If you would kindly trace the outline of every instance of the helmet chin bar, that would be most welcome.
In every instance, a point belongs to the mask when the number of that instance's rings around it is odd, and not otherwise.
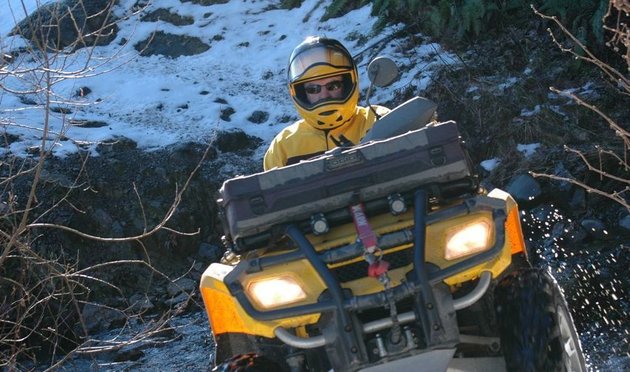
[[[299,112],[308,124],[318,129],[333,129],[342,126],[351,119],[356,110],[356,102],[354,105],[350,102],[340,102],[336,100],[334,101],[328,102],[312,110],[302,110],[297,104],[296,106]]]
[[[327,117],[330,116],[336,115],[337,117],[334,121],[338,123],[337,127],[338,125],[342,125],[348,120],[344,120],[344,118],[343,114],[340,114],[338,110],[334,110],[334,111],[327,115],[322,115]],[[317,124],[325,129],[326,129],[327,124],[330,128],[331,125],[324,122],[317,120]],[[322,116],[321,113],[320,116]]]

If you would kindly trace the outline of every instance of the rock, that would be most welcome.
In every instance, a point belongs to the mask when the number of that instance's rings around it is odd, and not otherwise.
[[[564,222],[558,222],[554,224],[551,230],[551,238],[554,239],[562,237],[567,229],[566,226]]]
[[[106,330],[113,326],[114,326],[126,319],[126,315],[121,311],[108,307],[92,303],[88,303],[84,305],[82,312],[82,318],[88,331],[97,331]]]
[[[112,359],[116,362],[133,361],[137,361],[145,355],[141,348],[144,345],[130,345],[132,346],[127,346],[120,349],[120,350],[116,351],[115,355]]]
[[[203,5],[201,6],[206,6],[218,4],[224,4],[229,2],[229,0],[181,0],[182,3],[191,2],[194,4]]]
[[[186,295],[196,289],[198,285],[197,281],[187,278],[182,278],[174,282],[169,283],[167,287],[167,291],[170,296],[174,296],[179,294],[183,292],[187,292]]]
[[[228,106],[228,107],[221,109],[221,113],[220,118],[225,121],[231,121],[231,120],[230,116],[235,113],[235,110],[231,107]]]
[[[555,164],[554,175],[566,178],[572,179],[574,178],[572,174],[567,170],[562,162],[559,162]],[[570,182],[565,181],[561,181],[559,182],[555,182],[554,185],[556,185],[560,191],[565,192],[567,192],[571,189],[572,185]]]
[[[142,312],[153,309],[155,306],[151,300],[144,294],[136,293],[129,298],[129,302],[132,311],[137,312]]]
[[[532,209],[530,214],[532,219],[533,219],[534,223],[539,224],[546,224],[544,223],[552,224],[552,217],[555,212],[555,208],[547,204],[543,204]]]
[[[84,97],[91,93],[93,91],[88,87],[82,87],[78,89],[77,89],[74,94],[74,97]]]
[[[51,108],[50,106],[50,111],[53,112],[67,115],[72,114],[72,110],[69,109],[69,108],[58,106],[52,106]]]
[[[217,135],[214,144],[221,152],[239,152],[245,150],[252,150],[258,148],[262,142],[261,138],[251,136],[240,130],[233,131],[223,131],[217,132]]]
[[[172,162],[183,159],[187,161],[195,160],[199,160],[207,150],[208,144],[199,143],[193,142],[180,142],[168,147],[171,153],[169,156]],[[208,154],[206,160],[211,160],[217,158],[216,149],[212,148],[208,150]]]
[[[182,16],[176,13],[172,13],[168,10],[163,8],[159,8],[143,16],[141,19],[144,22],[150,22],[163,21],[178,26],[190,25],[194,23],[194,18],[189,16]]]
[[[114,2],[110,0],[95,0],[91,1],[75,0],[54,1],[39,8],[28,17],[19,23],[11,33],[13,35],[21,35],[35,46],[44,46],[52,51],[62,50],[68,47],[75,49],[97,45],[107,45],[116,38],[118,30],[117,19],[111,10]],[[39,31],[46,28],[45,34]]]
[[[92,217],[94,220],[95,224],[100,225],[98,226],[108,227],[113,225],[113,219],[110,214],[107,213],[104,209],[100,208],[96,208],[93,213]]]
[[[585,240],[588,236],[587,232],[579,225],[575,221],[564,226],[562,238],[565,241],[573,244],[580,243]]]
[[[288,123],[294,121],[298,120],[297,119],[296,117],[289,115],[285,115],[287,114],[283,115],[279,118],[278,117],[278,122],[281,123]]]
[[[193,264],[193,268],[199,275],[206,267],[206,265],[205,264],[200,262],[197,262]]]
[[[97,120],[92,120],[74,119],[67,121],[72,125],[76,127],[87,128],[98,128],[107,126],[109,125],[105,122]]]
[[[123,237],[124,235],[124,229],[122,225],[119,221],[114,221],[111,227],[112,237]]]
[[[268,112],[256,110],[246,119],[249,121],[253,123],[258,124],[262,123],[268,120],[269,116]]]
[[[8,133],[3,133],[3,138],[0,138],[0,145],[5,146],[11,145],[10,144],[20,140],[22,138],[19,136]]]
[[[137,148],[137,143],[126,137],[118,136],[107,142],[100,143],[96,148],[97,152],[101,154],[117,153],[118,152],[132,150]]]
[[[188,300],[190,296],[186,293],[182,293],[172,298],[165,301],[165,305],[170,306],[175,306],[183,303]]]
[[[224,250],[219,246],[203,242],[200,245],[198,253],[199,257],[208,261],[209,262],[218,262],[222,256]]]
[[[509,184],[507,188],[507,192],[512,195],[517,202],[522,203],[530,203],[540,196],[542,191],[540,185],[533,177],[528,174],[522,174],[514,177]]]
[[[589,236],[600,239],[608,236],[608,232],[606,231],[606,227],[604,223],[600,220],[592,218],[588,218],[583,220],[582,220],[580,224],[584,229]]]
[[[33,99],[25,95],[20,95],[19,98],[20,102],[25,105],[37,105],[37,102]]]
[[[575,187],[573,192],[571,198],[568,203],[570,207],[574,208],[572,209],[582,210],[586,208],[586,192],[583,188],[579,187]]]
[[[187,56],[200,54],[210,49],[210,46],[196,37],[185,35],[178,35],[166,33],[161,31],[157,31],[144,40],[134,45],[134,48],[139,52],[141,56],[162,55],[172,58],[176,58],[180,56]]]

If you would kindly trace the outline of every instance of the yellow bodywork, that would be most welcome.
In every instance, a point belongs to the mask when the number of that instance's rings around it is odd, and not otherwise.
[[[274,329],[279,326],[286,328],[294,328],[316,323],[320,314],[314,314],[271,321],[260,321],[252,319],[231,295],[223,281],[224,276],[232,270],[233,266],[214,263],[203,274],[200,285],[201,292],[213,332],[219,334],[229,332],[274,337]],[[504,226],[505,238],[501,252],[492,259],[447,278],[443,281],[451,287],[478,278],[483,271],[490,271],[494,278],[505,270],[511,262],[512,255],[525,250],[520,224],[519,213],[516,203],[506,192],[496,189],[486,195],[505,208],[507,214]],[[484,219],[492,223],[492,211],[484,210],[428,224],[426,232],[426,261],[443,269],[469,258],[469,256],[450,261],[443,258],[447,235],[453,228]],[[307,296],[299,305],[314,303],[326,287],[312,266],[304,259],[268,268],[263,271],[246,275],[241,284],[245,289],[251,281],[283,275],[291,278],[301,284]],[[317,251],[354,243],[357,239],[356,232],[352,223],[332,229],[328,234],[320,236],[306,235]],[[397,216],[386,214],[369,219],[370,225],[377,235],[413,228],[413,212],[409,211]],[[351,289],[353,294],[358,295],[370,294],[383,290],[382,284],[367,275],[363,278],[341,284],[345,288]],[[406,266],[388,271],[392,286],[398,286],[413,267],[411,262]],[[385,250],[385,256],[394,252],[412,248],[412,243]],[[329,266],[331,269],[361,261],[362,257]],[[261,310],[254,299],[250,299],[256,309]],[[490,237],[493,245],[496,238],[494,234]]]
[[[213,262],[203,274],[200,285],[201,293],[214,335],[228,332],[237,333],[244,333],[269,337],[274,337],[273,330],[279,326],[290,328],[314,323],[320,318],[318,314],[308,315],[273,321],[262,322],[255,320],[249,316],[232,296],[222,280],[225,274],[233,269],[233,266],[225,265]],[[313,288],[306,288],[310,296],[313,290],[322,288],[323,284],[317,275],[313,275],[315,271],[299,275]],[[265,271],[265,276],[270,276],[280,271],[284,273],[288,267],[281,266],[277,269]]]

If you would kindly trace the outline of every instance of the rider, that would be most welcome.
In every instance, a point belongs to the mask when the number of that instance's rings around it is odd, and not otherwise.
[[[385,107],[372,105],[372,109],[358,106],[359,92],[357,68],[348,50],[337,40],[323,37],[308,37],[292,51],[289,61],[288,70],[289,90],[293,102],[302,119],[283,129],[273,140],[264,157],[264,170],[293,164],[320,154],[336,147],[358,144],[379,117],[390,111]]]

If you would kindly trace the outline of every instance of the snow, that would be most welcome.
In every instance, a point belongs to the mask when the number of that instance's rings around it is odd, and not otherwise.
[[[536,105],[533,110],[522,109],[520,115],[520,116],[525,117],[529,117],[534,116],[541,113],[542,110],[541,105]]]
[[[4,0],[1,7],[3,10],[0,14],[0,35],[4,36],[10,32],[16,22],[13,20],[21,20],[41,6],[53,1],[55,0]]]
[[[493,159],[488,159],[481,162],[480,164],[486,171],[490,172],[498,166],[501,161],[497,158],[491,158]]]
[[[504,91],[513,86],[518,82],[518,79],[514,77],[509,77],[505,82],[498,85],[498,89],[502,91]]]
[[[517,144],[517,150],[522,153],[525,157],[529,157],[534,154],[536,150],[540,147],[540,143],[534,143],[530,144]]]
[[[322,35],[340,40],[358,59],[361,92],[367,91],[368,83],[366,69],[368,60],[376,56],[369,46],[392,35],[400,26],[389,26],[374,37],[371,30],[377,19],[370,15],[372,6],[364,6],[340,18],[319,21],[326,8],[317,0],[305,0],[301,7],[293,9],[270,9],[279,2],[247,0],[206,6],[175,0],[155,0],[142,14],[130,14],[136,0],[121,0],[114,11],[119,17],[128,16],[121,24],[117,38],[107,46],[81,49],[72,54],[53,56],[51,67],[63,72],[76,71],[73,75],[55,74],[56,82],[51,88],[55,102],[51,105],[69,110],[69,114],[51,113],[47,129],[43,105],[25,105],[17,95],[0,90],[0,125],[21,139],[0,151],[27,157],[29,147],[40,147],[43,129],[50,130],[46,146],[57,156],[64,156],[81,148],[90,150],[96,156],[95,145],[122,136],[132,139],[141,148],[149,151],[180,142],[192,141],[210,143],[216,130],[242,130],[264,141],[254,156],[261,157],[273,136],[289,123],[280,121],[282,117],[299,118],[290,100],[286,85],[286,63],[293,48],[309,35]],[[386,89],[376,89],[369,102],[378,103],[393,99],[393,92],[413,85],[420,96],[432,78],[432,71],[440,65],[458,63],[455,57],[447,53],[438,44],[428,43],[411,48],[392,40],[377,55],[386,55],[394,59],[404,71],[398,81]],[[156,31],[197,37],[212,47],[202,54],[172,58],[161,56],[140,57],[133,46]],[[22,38],[7,35],[15,24],[39,6],[50,1],[26,0],[4,0],[3,8],[12,10],[0,12],[0,53],[7,53],[26,43]],[[31,90],[41,78],[41,69],[29,73],[26,69],[40,67],[28,55],[2,67],[2,83],[8,90]],[[174,13],[195,18],[192,25],[176,26],[166,22],[138,22],[141,15],[159,8],[165,8]],[[258,125],[246,120],[256,110],[269,112],[269,120]],[[71,125],[70,121],[102,121],[108,125],[97,128]],[[229,106],[235,110],[228,121],[220,119],[221,111]],[[85,97],[76,97],[76,91],[87,86],[92,92]],[[42,93],[23,96],[40,103],[44,101]],[[63,133],[71,141],[59,141],[59,133]],[[4,72],[18,69],[25,72],[9,75]],[[363,45],[359,39],[368,39]]]

